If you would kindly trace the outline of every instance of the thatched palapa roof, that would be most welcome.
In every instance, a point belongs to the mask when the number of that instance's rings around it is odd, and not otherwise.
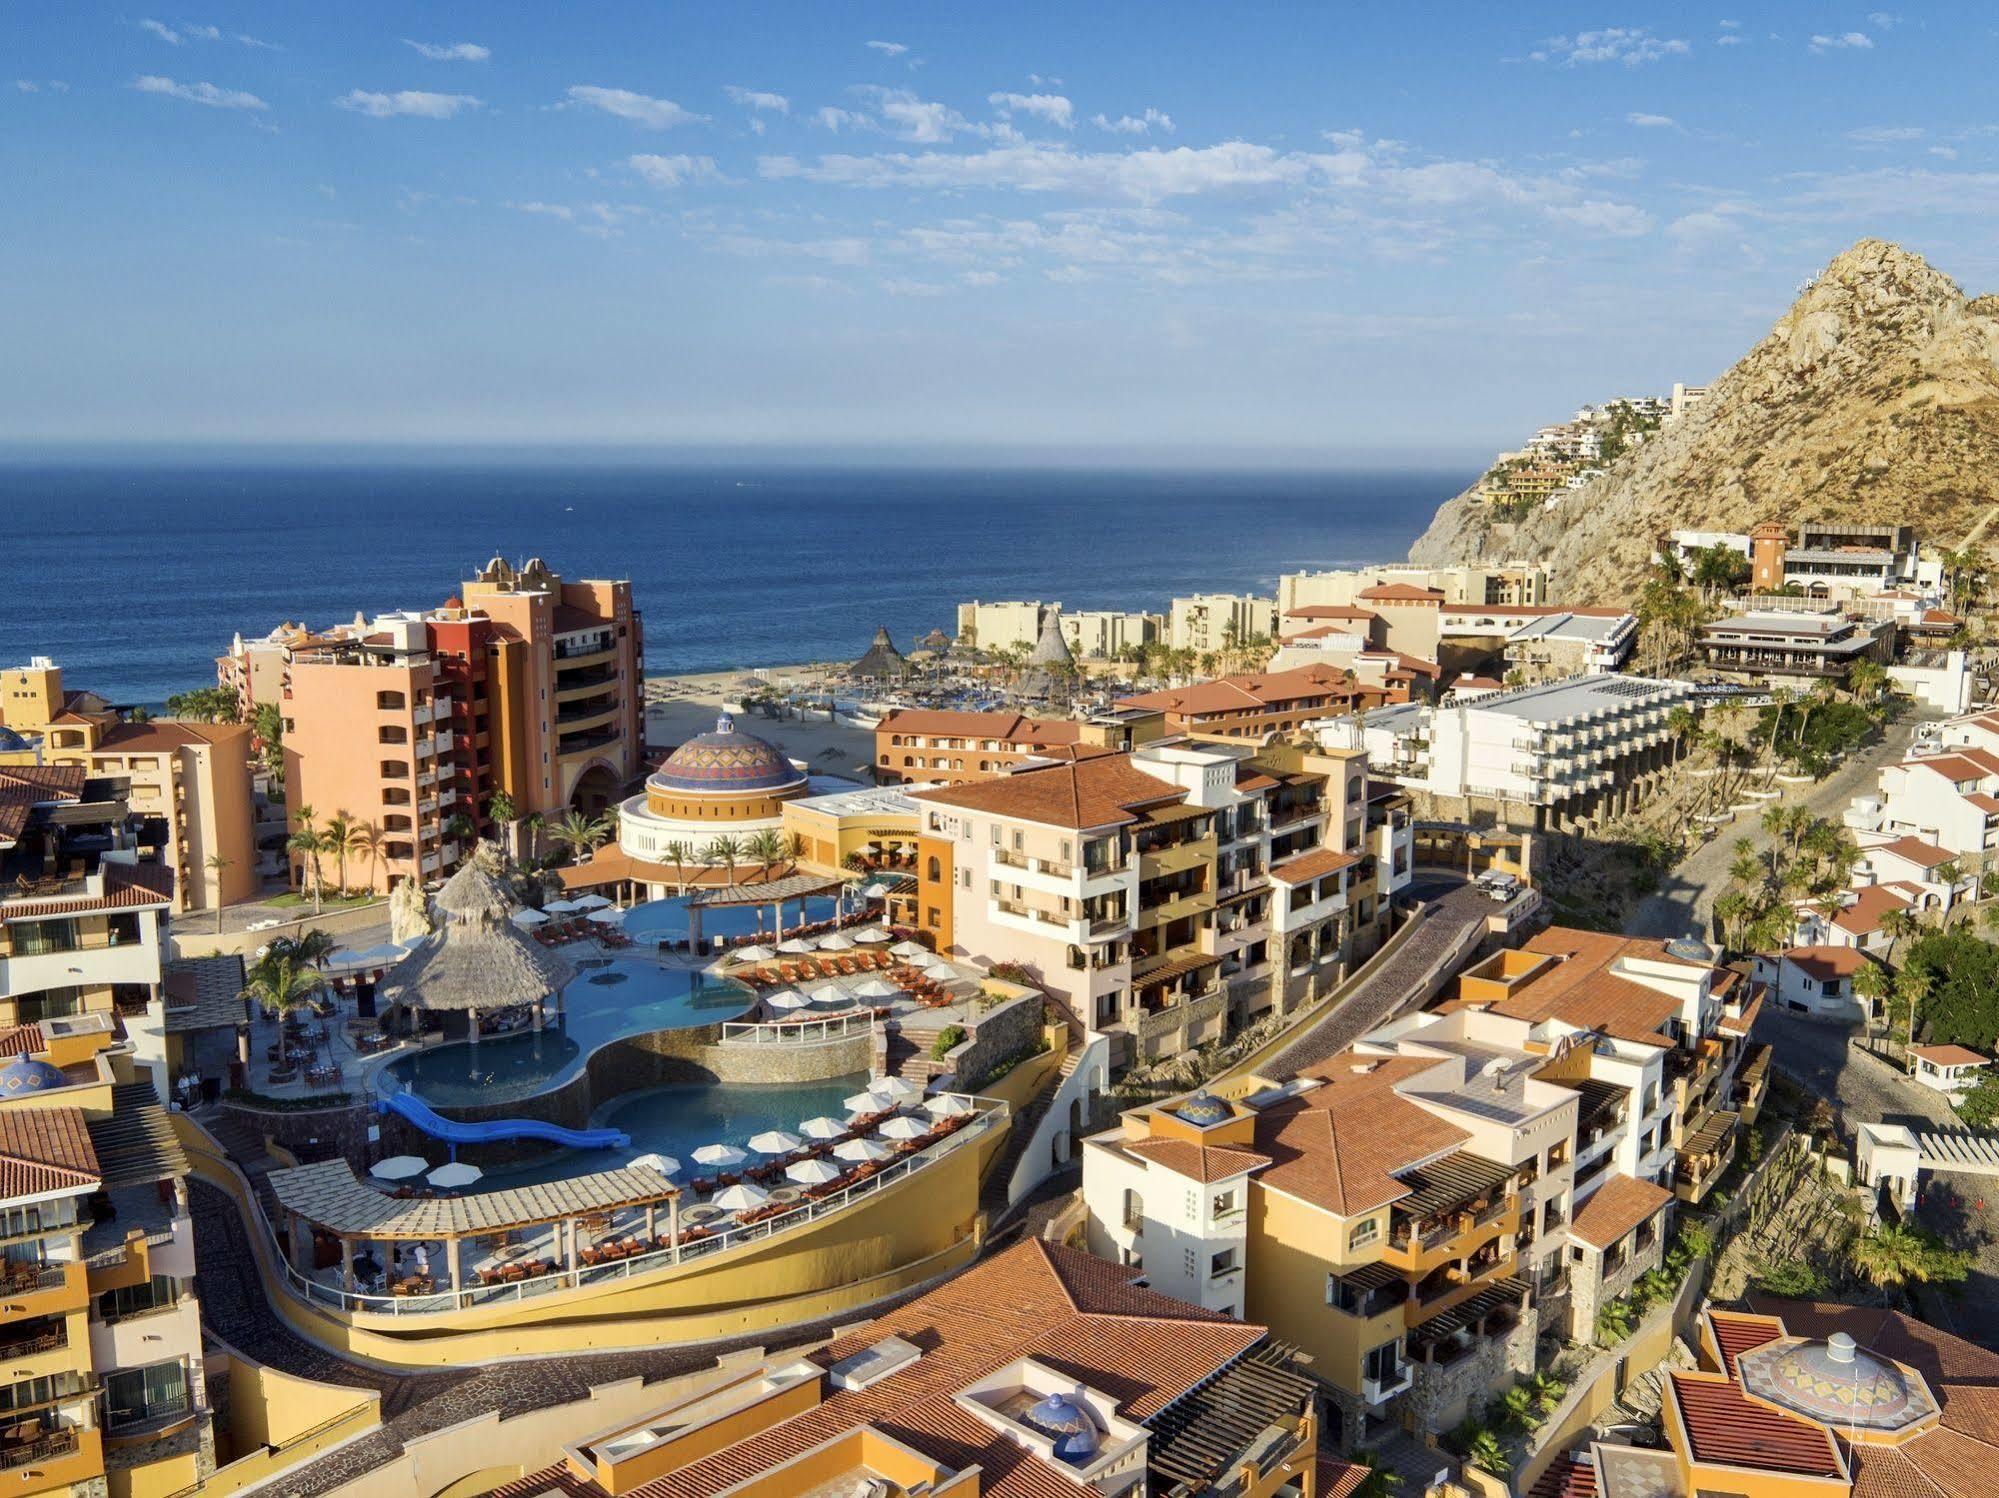
[[[894,645],[885,627],[878,627],[870,647],[851,669],[853,676],[876,678],[899,678],[907,675],[910,669],[907,662]]]
[[[435,899],[442,920],[440,929],[384,974],[378,990],[384,1001],[435,1010],[500,1009],[531,1004],[564,987],[576,974],[573,966],[517,929],[508,918],[516,905],[504,881],[477,856],[454,873]]]

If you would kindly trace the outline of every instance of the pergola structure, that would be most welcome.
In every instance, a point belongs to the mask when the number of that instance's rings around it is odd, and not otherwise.
[[[449,1290],[454,1294],[464,1288],[463,1244],[474,1239],[503,1238],[516,1231],[554,1225],[567,1271],[577,1270],[579,1221],[624,1209],[644,1209],[647,1239],[655,1237],[658,1207],[667,1206],[669,1240],[679,1244],[679,1188],[658,1171],[639,1165],[508,1190],[425,1199],[395,1197],[360,1180],[345,1158],[272,1171],[268,1178],[289,1227],[289,1253],[294,1269],[309,1279],[316,1269],[312,1247],[315,1230],[339,1240],[342,1289],[354,1289],[354,1262],[358,1245],[442,1244]]]
[[[810,897],[836,893],[851,881],[844,877],[797,873],[784,878],[748,885],[729,885],[699,891],[686,899],[690,950],[701,951],[703,909],[710,908],[772,906],[776,931],[783,931],[783,906],[793,900],[800,902],[801,924],[804,916],[803,901]]]

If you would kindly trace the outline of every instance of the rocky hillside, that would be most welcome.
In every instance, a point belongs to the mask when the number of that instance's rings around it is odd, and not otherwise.
[[[1909,522],[1938,544],[1957,544],[1974,533],[1982,538],[1999,496],[1999,295],[1972,299],[1920,257],[1880,240],[1863,240],[1834,260],[1763,339],[1710,388],[1709,398],[1594,482],[1516,525],[1492,524],[1469,494],[1447,502],[1412,550],[1412,558],[1430,564],[1542,556],[1555,568],[1559,595],[1570,603],[1630,602],[1641,587],[1655,543],[1673,528],[1745,531],[1766,518]]]

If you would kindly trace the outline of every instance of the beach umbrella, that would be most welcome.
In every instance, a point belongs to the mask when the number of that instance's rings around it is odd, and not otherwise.
[[[800,1148],[802,1142],[799,1137],[785,1130],[773,1129],[756,1134],[747,1141],[749,1148],[759,1154],[776,1156],[792,1153]]]
[[[862,897],[868,899],[879,899],[885,897],[888,892],[888,887],[877,880],[866,885],[859,891]]]
[[[836,1159],[856,1163],[881,1161],[890,1158],[894,1152],[872,1139],[866,1138],[858,1138],[848,1140],[834,1146],[833,1153]]]
[[[925,966],[922,970],[925,977],[941,982],[957,981],[963,976],[954,965],[939,960]]]
[[[809,991],[809,997],[813,1003],[823,1005],[843,1005],[851,1003],[851,996],[847,990],[834,983],[824,983]]]
[[[838,1178],[842,1173],[838,1168],[821,1159],[812,1159],[793,1164],[785,1169],[787,1178],[802,1185],[808,1186],[825,1184]]]
[[[771,949],[759,944],[753,944],[735,950],[731,955],[738,961],[749,963],[760,963],[772,961],[777,954]]]
[[[478,1167],[467,1163],[453,1161],[433,1169],[427,1177],[429,1184],[441,1188],[457,1188],[469,1185],[480,1179],[484,1172]]]
[[[844,1121],[827,1116],[821,1116],[806,1120],[799,1125],[799,1134],[812,1139],[828,1139],[837,1138],[845,1134],[848,1130]]]
[[[921,1137],[929,1132],[928,1126],[918,1119],[905,1115],[898,1115],[882,1123],[879,1133],[885,1138],[899,1140],[907,1140]]]
[[[739,1183],[722,1190],[710,1198],[710,1203],[727,1211],[745,1211],[762,1205],[769,1200],[767,1193],[757,1186],[747,1183]]]
[[[603,909],[611,906],[613,902],[594,892],[580,897],[571,902],[573,910],[582,911],[593,911]]]
[[[575,913],[578,908],[577,903],[564,899],[558,899],[546,902],[542,908],[546,912],[552,914],[566,914]]]
[[[370,1168],[370,1174],[379,1179],[394,1181],[408,1179],[422,1174],[430,1168],[428,1162],[422,1158],[410,1155],[399,1155],[379,1161]]]
[[[864,1114],[878,1111],[888,1105],[888,1100],[876,1092],[864,1091],[843,1099],[842,1106],[851,1114]]]
[[[621,924],[629,913],[625,910],[613,907],[594,909],[588,917],[591,922],[607,926]]]
[[[914,941],[906,940],[890,948],[892,955],[906,958],[928,958],[932,955],[927,948]]]
[[[365,961],[365,952],[356,949],[340,948],[330,953],[327,960],[330,967],[352,967],[362,965]]]
[[[547,923],[549,917],[541,911],[530,908],[523,908],[513,912],[509,919],[518,927],[529,929]]]
[[[893,984],[878,978],[870,978],[859,984],[853,990],[854,996],[866,998],[890,998],[899,996],[903,991]]]
[[[812,1001],[806,995],[795,990],[782,990],[767,997],[766,1002],[777,1010],[794,1010],[808,1007]]]
[[[853,933],[853,940],[858,943],[870,945],[876,945],[892,941],[891,935],[886,931],[879,928],[867,928]]]
[[[693,1153],[693,1158],[699,1165],[728,1169],[742,1164],[749,1157],[742,1149],[726,1144],[712,1144],[699,1147]]]
[[[836,931],[827,935],[819,940],[819,949],[823,951],[845,951],[853,949],[854,943],[852,939]]]
[[[894,1103],[904,1103],[923,1096],[923,1089],[901,1077],[887,1077],[870,1082],[870,1092]]]
[[[635,1157],[629,1164],[628,1168],[653,1170],[663,1176],[670,1177],[677,1175],[681,1167],[677,1160],[659,1153],[647,1153]]]
[[[815,947],[811,941],[800,938],[791,938],[780,943],[777,948],[777,952],[785,954],[808,954],[814,951]]]
[[[937,1118],[966,1115],[974,1111],[972,1106],[964,1097],[954,1094],[940,1094],[927,1099],[922,1106],[925,1112]]]

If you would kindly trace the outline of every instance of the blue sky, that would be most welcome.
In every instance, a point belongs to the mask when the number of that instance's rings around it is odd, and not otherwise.
[[[1830,3],[1708,7],[1192,4],[210,5],[10,5],[0,12],[1,440],[763,443],[1465,458],[1589,400],[1711,378],[1763,330],[1820,263],[1862,234],[1899,239],[1975,290],[1999,287],[1999,98],[1991,88],[1999,17],[1980,4],[1888,12]]]

